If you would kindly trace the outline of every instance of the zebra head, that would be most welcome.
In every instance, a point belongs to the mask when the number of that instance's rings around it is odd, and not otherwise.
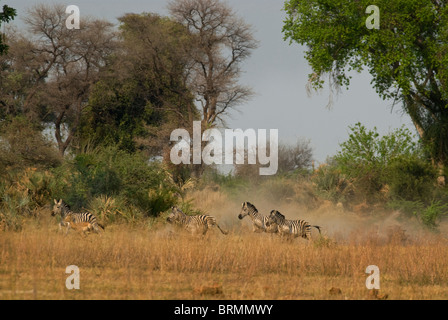
[[[54,204],[51,212],[51,216],[53,216],[58,215],[58,214],[62,216],[63,214],[63,212],[66,207],[66,205],[64,204],[62,199],[61,198],[58,202],[55,198],[54,200]]]
[[[185,214],[176,206],[174,206],[172,207],[172,211],[170,214],[167,218],[167,220],[170,224],[171,223],[179,222]]]
[[[285,220],[285,216],[278,211],[276,210],[272,210],[266,222],[266,226],[268,227],[275,224],[279,224],[282,220]]]
[[[238,217],[240,220],[242,219],[249,214],[257,210],[255,207],[255,206],[248,202],[243,202],[242,205],[241,211]]]

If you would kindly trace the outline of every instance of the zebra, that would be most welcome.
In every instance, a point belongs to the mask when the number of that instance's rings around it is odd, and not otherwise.
[[[319,230],[319,234],[321,234],[320,226],[314,225],[310,225],[307,221],[303,220],[287,220],[283,214],[276,210],[272,210],[268,218],[267,225],[270,226],[277,226],[278,231],[281,235],[285,234],[291,236],[297,237],[301,236],[307,240],[311,240],[311,227],[315,227]]]
[[[71,211],[67,204],[66,205],[61,198],[58,202],[55,198],[54,201],[54,205],[51,214],[53,216],[57,215],[61,215],[61,222],[59,223],[59,227],[60,231],[64,225],[67,229],[66,234],[67,234],[72,224],[89,223],[90,225],[89,230],[92,230],[98,233],[100,226],[104,231],[105,227],[97,222],[96,217],[92,214],[88,212],[84,212],[78,213]]]
[[[238,217],[241,221],[245,216],[249,216],[252,221],[253,227],[253,232],[258,232],[277,233],[278,229],[275,225],[267,226],[268,217],[260,214],[255,206],[249,202],[243,202],[241,211]]]
[[[86,232],[93,230],[94,230],[93,224],[87,221],[76,222],[76,218],[74,212],[70,212],[65,215],[65,218],[61,221],[67,225],[67,234],[70,228],[72,228],[78,231],[82,231],[83,235],[86,236]]]
[[[169,223],[176,224],[184,228],[193,234],[201,233],[201,231],[204,236],[207,232],[209,227],[217,226],[220,231],[226,235],[229,233],[221,228],[217,222],[215,217],[208,215],[200,215],[188,216],[181,210],[177,206],[173,206],[170,215],[166,218]]]

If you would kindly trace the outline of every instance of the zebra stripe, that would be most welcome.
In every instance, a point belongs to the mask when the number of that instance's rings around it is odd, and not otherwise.
[[[276,226],[267,226],[268,217],[261,214],[260,214],[255,206],[249,202],[246,202],[242,203],[242,208],[240,213],[238,217],[241,221],[245,216],[249,216],[252,221],[253,227],[253,232],[261,232],[274,233],[278,232],[278,230]]]
[[[67,213],[63,221],[67,226],[67,234],[70,228],[71,229],[72,228],[78,231],[82,231],[83,235],[86,236],[86,232],[94,230],[93,226],[90,222],[78,221],[72,212],[68,213]]]
[[[188,216],[178,208],[175,205],[167,219],[168,222],[176,224],[184,228],[193,234],[197,233],[201,233],[205,235],[210,227],[217,226],[220,231],[224,234],[228,234],[228,232],[224,231],[218,224],[215,217],[208,215],[202,215]]]
[[[316,227],[321,234],[320,226],[310,225],[307,221],[303,220],[287,220],[283,214],[276,210],[272,210],[268,219],[267,225],[277,226],[279,234],[284,234],[291,235],[295,237],[299,237],[300,236],[310,241],[311,237],[311,227]]]
[[[59,228],[66,226],[67,228],[67,234],[71,224],[89,223],[91,225],[90,229],[98,233],[100,226],[104,230],[104,226],[98,223],[96,217],[92,214],[88,212],[74,212],[69,209],[68,205],[64,203],[61,198],[58,203],[55,199],[54,204],[51,215],[54,216],[59,214],[61,217],[61,221],[59,224]]]

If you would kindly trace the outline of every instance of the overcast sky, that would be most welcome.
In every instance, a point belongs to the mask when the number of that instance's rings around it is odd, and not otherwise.
[[[308,75],[311,71],[303,54],[306,48],[283,40],[282,27],[285,14],[282,10],[284,0],[227,0],[228,4],[248,23],[252,25],[256,39],[261,43],[242,67],[245,72],[240,79],[240,83],[251,86],[257,94],[251,101],[238,107],[239,112],[233,112],[227,122],[229,128],[279,129],[279,140],[290,144],[300,138],[309,139],[314,151],[314,158],[320,163],[324,162],[327,156],[334,155],[338,149],[338,144],[346,140],[348,136],[348,126],[360,122],[369,128],[376,126],[381,134],[385,134],[394,129],[404,125],[415,131],[408,116],[402,115],[400,105],[391,110],[392,101],[382,101],[370,84],[371,78],[368,73],[354,74],[349,90],[344,90],[335,97],[332,109],[326,108],[329,97],[328,89],[320,93],[314,93],[310,98],[307,94],[306,87]],[[6,4],[18,10],[18,20],[26,14],[27,9],[38,3],[61,3],[65,5],[76,5],[80,8],[81,24],[83,15],[90,15],[117,23],[117,18],[125,13],[153,12],[167,16],[167,0],[72,0],[70,2],[58,1],[14,0],[3,0],[1,4]],[[17,21],[18,26],[22,26],[23,22]]]

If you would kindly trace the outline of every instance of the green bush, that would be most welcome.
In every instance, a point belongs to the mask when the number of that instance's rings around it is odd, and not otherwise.
[[[399,210],[403,212],[408,215],[412,215],[416,217],[427,227],[432,230],[436,230],[439,222],[442,217],[448,215],[448,205],[446,202],[439,200],[433,200],[426,204],[422,201],[418,200],[417,201],[399,200],[393,200],[388,203],[388,207],[392,209]]]
[[[36,214],[36,210],[47,203],[50,196],[50,191],[49,187],[52,176],[48,171],[40,171],[35,168],[27,168],[22,170],[17,168],[1,176],[0,183],[0,229],[15,230],[20,230],[22,225],[22,221],[24,217]]]
[[[52,193],[55,199],[62,198],[75,209],[88,206],[90,200],[100,196],[105,196],[124,199],[127,203],[140,209],[148,216],[154,216],[166,210],[177,202],[179,196],[177,187],[174,183],[170,175],[159,162],[149,162],[139,153],[131,154],[114,146],[102,147],[88,153],[80,154],[54,171],[56,182],[53,186]]]
[[[347,179],[346,179],[344,174],[342,174],[341,170],[334,165],[330,164],[331,165],[322,165],[316,170],[311,178],[311,180],[313,183],[317,194],[325,199],[330,200],[334,202],[339,202],[346,203],[352,200],[353,194],[353,186],[351,182]]]
[[[414,137],[408,129],[403,128],[397,129],[386,135],[380,136],[376,128],[369,130],[359,123],[352,127],[349,127],[350,131],[348,140],[340,144],[341,149],[333,159],[335,165],[343,175],[353,183],[355,192],[362,201],[368,201],[377,200],[381,197],[379,193],[387,182],[388,178],[386,168],[397,158],[416,158],[421,155],[421,150]]]
[[[387,169],[387,173],[384,180],[389,185],[389,192],[391,199],[398,199],[412,201],[420,200],[425,201],[431,197],[436,180],[437,174],[436,169],[429,163],[417,158],[411,157],[408,158],[400,157],[392,160]]]
[[[416,214],[418,215],[421,220],[423,224],[432,229],[433,229],[437,228],[439,220],[440,220],[442,216],[444,216],[448,214],[448,204],[441,201],[432,201],[430,205],[425,208],[422,212]]]
[[[135,206],[129,204],[126,200],[121,197],[110,197],[105,195],[101,195],[92,199],[89,203],[88,208],[91,212],[103,222],[112,223],[120,222],[133,223],[137,221],[143,217],[143,212]]]

